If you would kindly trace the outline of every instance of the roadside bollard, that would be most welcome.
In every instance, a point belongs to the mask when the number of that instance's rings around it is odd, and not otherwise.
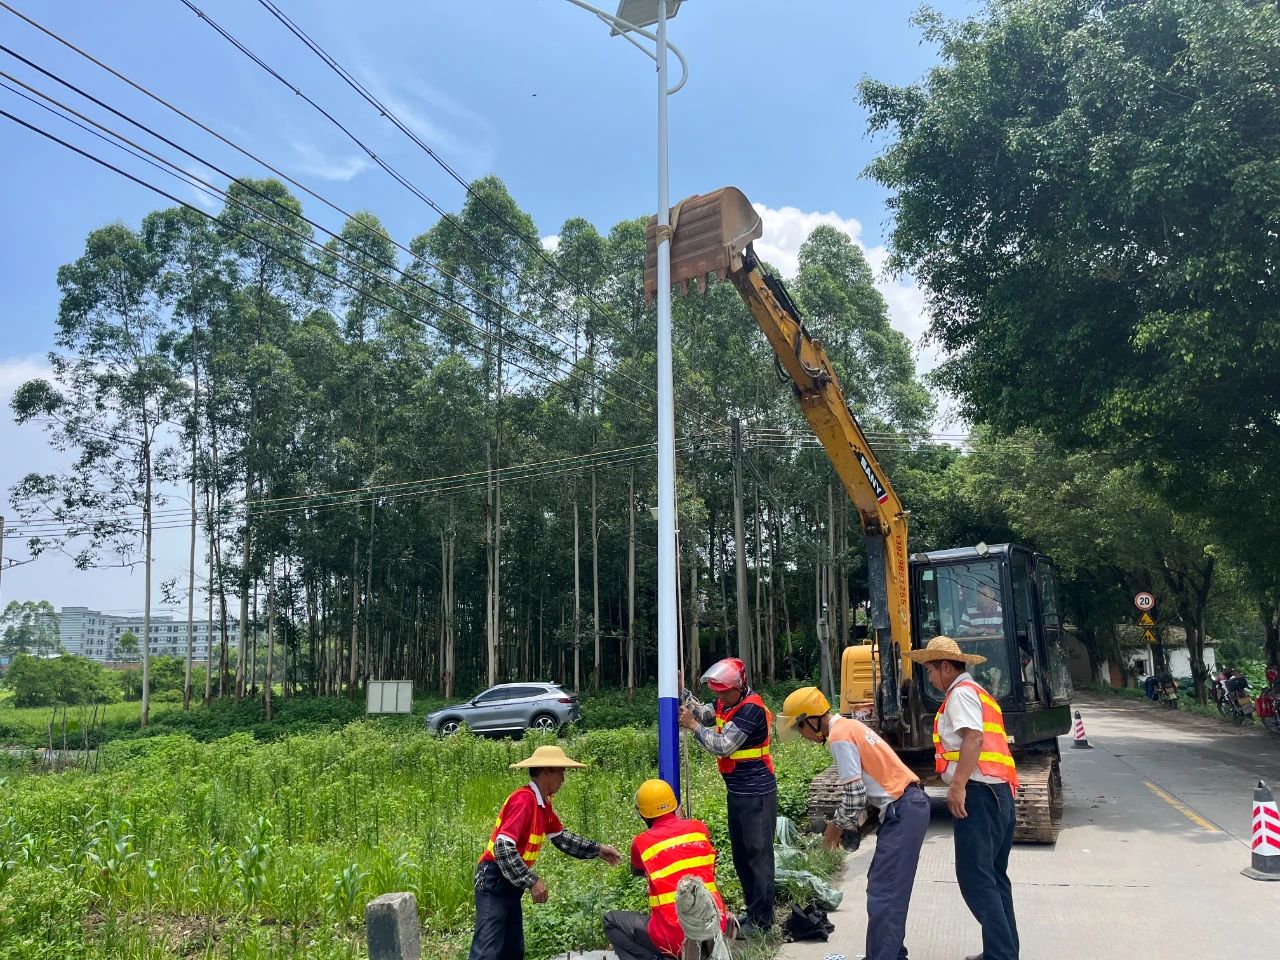
[[[1074,716],[1074,733],[1073,748],[1082,749],[1092,749],[1092,746],[1087,739],[1083,722],[1080,712],[1077,709]]]
[[[421,960],[418,913],[415,896],[411,893],[389,893],[380,896],[369,902],[365,909],[365,915],[369,960]]]
[[[1251,865],[1242,871],[1243,875],[1256,880],[1280,881],[1280,811],[1271,790],[1260,780],[1254,792],[1252,814]]]

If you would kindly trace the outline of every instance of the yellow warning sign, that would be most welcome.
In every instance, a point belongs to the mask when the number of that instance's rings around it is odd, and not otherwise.
[[[1145,643],[1152,644],[1157,643],[1157,636],[1150,628],[1143,630],[1142,638]]]
[[[1154,625],[1155,622],[1149,613],[1145,612],[1140,617],[1138,623],[1141,625],[1147,626]]]

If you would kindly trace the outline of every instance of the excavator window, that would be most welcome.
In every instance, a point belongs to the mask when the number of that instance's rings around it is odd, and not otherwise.
[[[986,662],[975,666],[971,673],[998,699],[1004,699],[1013,692],[1000,565],[996,560],[979,560],[970,562],[946,564],[917,570],[920,625],[920,646],[939,635],[951,636],[966,651],[986,657]],[[940,700],[943,694],[925,681],[927,693],[931,699]]]

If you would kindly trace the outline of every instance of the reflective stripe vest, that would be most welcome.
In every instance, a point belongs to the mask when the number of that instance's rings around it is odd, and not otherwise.
[[[651,912],[648,928],[651,938],[659,949],[676,955],[683,945],[684,937],[675,908],[676,890],[684,875],[700,878],[711,894],[722,919],[727,914],[715,881],[716,854],[705,825],[700,821],[669,816],[663,818],[637,837],[634,843],[648,882],[648,900]]]
[[[939,773],[945,772],[949,762],[958,762],[960,755],[959,750],[944,751],[940,734],[940,722],[951,694],[959,687],[971,688],[978,696],[982,707],[983,739],[977,769],[983,774],[1009,783],[1015,792],[1019,784],[1015,764],[1010,752],[1001,707],[977,682],[963,681],[950,689],[935,717],[933,732],[933,740],[935,748],[935,770]]]
[[[528,802],[533,806],[533,822],[528,837],[521,842],[521,837],[512,837],[522,859],[531,868],[536,864],[546,839],[547,824],[555,814],[549,812],[549,807],[539,806],[528,786],[518,788],[531,793]],[[503,832],[503,816],[512,800],[517,794],[513,793],[508,799],[495,822],[490,838],[478,862],[495,861],[494,846],[499,834]]]
[[[750,703],[760,707],[766,715],[766,724],[763,742],[752,745],[745,744],[738,750],[725,757],[717,758],[718,771],[723,775],[731,774],[739,761],[762,760],[771,774],[775,771],[771,755],[770,747],[773,716],[761,699],[756,693],[751,693],[725,712],[720,701],[716,701],[715,723],[717,732],[721,732],[725,726],[743,706]]]

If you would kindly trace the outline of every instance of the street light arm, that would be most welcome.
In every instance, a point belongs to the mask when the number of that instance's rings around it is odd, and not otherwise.
[[[571,3],[594,14],[603,21],[620,30],[620,35],[651,59],[657,61],[656,53],[647,49],[629,34],[634,32],[658,44],[657,36],[646,29],[638,27],[598,8],[582,0],[567,0]],[[682,69],[682,76],[676,85],[667,90],[667,95],[673,95],[683,88],[688,78],[688,69],[687,62],[681,51],[674,45],[668,42],[665,46],[677,57]]]

